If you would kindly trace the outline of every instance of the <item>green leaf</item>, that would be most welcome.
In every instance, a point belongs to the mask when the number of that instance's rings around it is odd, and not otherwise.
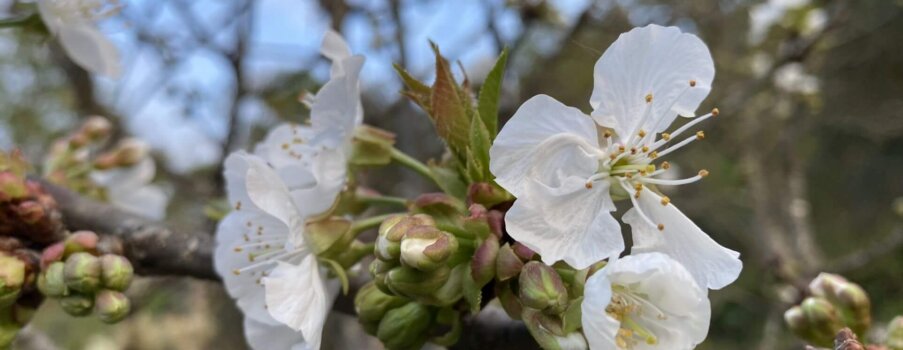
[[[494,140],[498,132],[498,114],[500,94],[508,53],[508,49],[504,48],[496,63],[485,79],[479,94],[478,108],[479,114],[490,136],[490,140]]]
[[[456,82],[451,71],[448,63],[442,56],[437,46],[432,42],[432,46],[436,60],[436,78],[433,84],[430,99],[430,115],[436,127],[437,133],[445,140],[452,152],[458,160],[463,162],[469,142],[470,117],[472,112],[471,100],[467,94]]]
[[[468,159],[468,172],[471,182],[485,182],[491,180],[491,174],[489,170],[489,150],[491,146],[491,141],[489,132],[480,116],[475,114],[471,120],[470,131],[471,144],[468,148],[467,161]]]
[[[429,114],[432,114],[430,107],[431,107],[430,98],[432,93],[432,89],[428,85],[424,84],[412,76],[399,65],[395,64],[393,67],[399,75],[405,87],[401,92],[401,94],[409,98],[416,103]]]
[[[562,322],[563,332],[566,334],[577,331],[582,325],[582,308],[583,297],[579,297],[578,299],[572,300],[568,307],[562,316]]]
[[[428,167],[436,180],[437,184],[444,192],[453,196],[459,199],[463,199],[466,198],[467,190],[467,185],[462,180],[458,172],[449,168],[434,164],[429,164]]]
[[[349,290],[349,280],[347,275],[343,267],[339,263],[335,261],[330,259],[320,258],[319,260],[326,263],[330,267],[330,271],[332,271],[339,278],[342,288],[343,295],[347,295]]]

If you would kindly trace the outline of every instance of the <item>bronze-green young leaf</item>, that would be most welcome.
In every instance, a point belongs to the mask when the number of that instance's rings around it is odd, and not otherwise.
[[[481,119],[487,130],[491,140],[493,141],[498,131],[498,112],[500,100],[501,90],[509,49],[505,48],[498,58],[494,66],[485,79],[479,93],[478,110]]]

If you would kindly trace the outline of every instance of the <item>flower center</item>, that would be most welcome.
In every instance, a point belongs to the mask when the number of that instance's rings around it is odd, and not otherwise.
[[[256,283],[261,285],[261,278],[267,276],[269,272],[278,261],[293,262],[299,257],[303,257],[306,250],[302,248],[294,248],[288,242],[288,230],[268,230],[268,226],[249,218],[242,227],[243,232],[241,241],[235,243],[232,249],[234,253],[244,255],[247,261],[245,265],[232,271],[236,275],[246,275],[257,277]]]
[[[615,337],[616,346],[621,349],[633,349],[641,342],[650,345],[654,345],[658,343],[658,339],[649,328],[643,325],[640,321],[645,314],[649,312],[654,312],[657,319],[663,320],[667,318],[661,311],[649,302],[637,294],[632,292],[626,287],[618,285],[612,285],[613,294],[612,299],[605,311],[608,315],[620,322],[620,326]]]

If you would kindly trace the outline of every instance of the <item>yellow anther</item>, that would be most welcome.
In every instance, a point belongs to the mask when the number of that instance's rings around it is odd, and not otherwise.
[[[635,154],[637,153],[637,149],[634,147],[633,146],[630,150],[631,154]]]
[[[643,186],[641,183],[638,183],[634,185],[634,189],[637,191],[638,191],[642,190]]]
[[[626,149],[624,145],[619,145],[618,147],[618,151],[619,153],[623,153],[625,150]]]
[[[585,184],[585,188],[588,189],[592,189],[593,187],[593,186],[592,182],[586,182]]]
[[[651,103],[653,100],[653,95],[650,93],[645,96],[645,100],[647,103]]]
[[[645,153],[649,151],[649,147],[647,146],[643,146],[641,149],[643,153]]]
[[[612,134],[610,130],[605,130],[603,133],[603,137],[606,138],[608,138],[612,136]]]
[[[660,224],[662,223],[658,224],[658,226],[657,226],[659,231],[663,231],[665,227],[664,224]]]
[[[668,205],[670,202],[670,198],[666,196],[663,196],[661,199],[661,204],[664,206]]]
[[[697,81],[695,80],[691,80],[690,79],[689,84],[691,87],[695,87],[697,83]]]
[[[661,137],[664,141],[669,141],[671,137],[672,136],[668,133],[663,133],[662,132]]]
[[[703,131],[697,131],[696,136],[697,139],[699,140],[703,140],[705,137],[705,135]]]
[[[699,171],[698,175],[702,177],[705,177],[709,175],[709,172],[707,170],[703,169]]]
[[[235,275],[240,275],[240,271],[237,269],[235,269],[231,272]]]
[[[612,155],[609,155],[610,160],[614,161],[617,157],[615,154],[610,154]]]
[[[282,145],[282,149],[285,150],[289,149],[290,145],[287,143],[283,143]]]
[[[713,108],[712,113],[711,111],[712,116],[716,116],[716,118],[719,114],[720,113],[718,108]]]
[[[671,166],[669,162],[665,161],[661,164],[662,169],[668,170]]]
[[[240,210],[242,205],[241,201],[237,201],[234,207],[235,210]]]
[[[640,197],[641,192],[640,191],[636,191],[634,197],[634,198],[639,199]]]
[[[643,130],[642,129],[638,132],[638,136],[641,137],[645,137],[647,133]]]
[[[649,154],[649,158],[654,159],[658,157],[658,155],[657,151],[653,151]]]
[[[236,252],[242,252],[243,249],[240,247],[235,247],[234,250]]]

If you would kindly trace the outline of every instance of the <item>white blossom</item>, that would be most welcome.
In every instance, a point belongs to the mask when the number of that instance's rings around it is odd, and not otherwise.
[[[46,26],[59,40],[60,44],[72,61],[88,71],[114,78],[118,77],[120,73],[120,57],[117,49],[113,44],[97,27],[95,22],[108,16],[117,8],[115,1],[91,0],[37,0],[39,14]]]
[[[643,236],[648,227],[667,238],[639,247],[668,253],[688,268],[702,286],[717,290],[735,280],[742,267],[738,254],[717,244],[670,203],[670,199],[655,194],[657,186],[682,185],[698,181],[708,174],[704,169],[690,179],[662,179],[671,166],[667,162],[655,163],[665,156],[703,137],[700,131],[677,142],[692,126],[718,115],[718,110],[693,119],[670,133],[665,131],[678,115],[690,118],[709,91],[714,75],[714,64],[706,45],[696,36],[683,33],[678,28],[650,25],[621,35],[595,64],[595,85],[590,102],[594,110],[591,116],[544,95],[535,96],[523,104],[500,132],[490,151],[490,168],[498,184],[518,198],[506,216],[506,228],[513,238],[539,253],[547,265],[563,260],[579,270],[596,262],[616,256],[625,249],[619,224],[610,213],[616,210],[614,200],[629,198],[638,219],[631,222],[636,236]],[[697,272],[701,267],[718,269]]]
[[[115,168],[107,170],[96,170],[91,173],[91,180],[103,189],[107,200],[113,205],[127,211],[159,221],[165,217],[169,196],[158,186],[152,184],[157,169],[154,161],[145,151],[141,151],[144,155],[138,162],[131,166]],[[123,142],[129,143],[134,147],[148,149],[147,145],[140,141],[130,139]]]
[[[659,349],[678,350],[691,349],[703,341],[707,335],[711,312],[706,289],[696,284],[693,278],[681,264],[661,253],[646,253],[628,256],[612,262],[591,276],[586,283],[583,302],[581,306],[583,331],[591,349]]]

